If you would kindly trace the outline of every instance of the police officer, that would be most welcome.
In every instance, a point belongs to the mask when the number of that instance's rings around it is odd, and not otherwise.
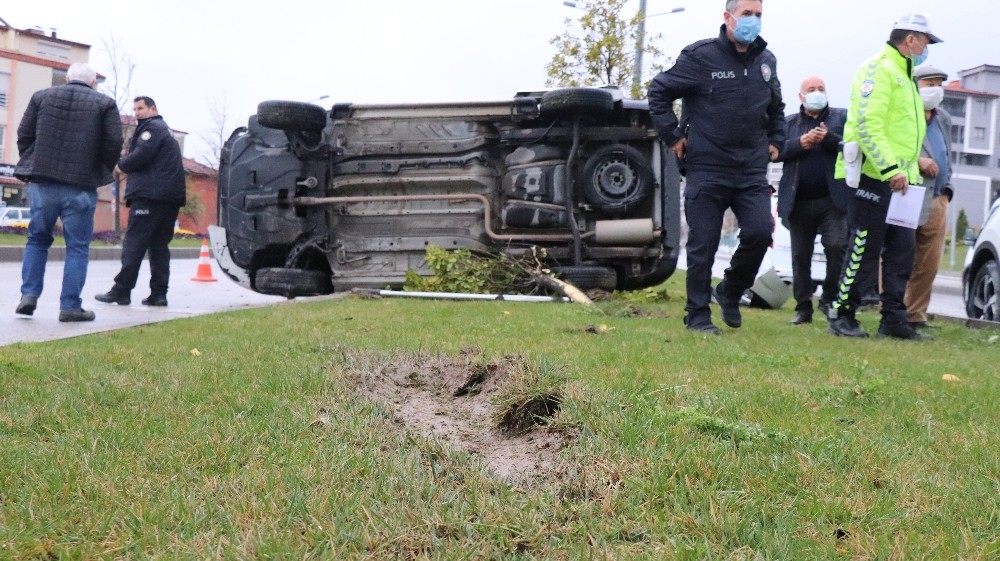
[[[908,185],[922,183],[918,161],[926,129],[924,106],[913,78],[913,69],[927,58],[928,46],[942,41],[931,32],[926,16],[920,14],[908,14],[895,23],[888,42],[881,51],[862,65],[854,80],[844,138],[845,144],[856,142],[862,156],[859,182],[848,202],[848,250],[837,298],[831,306],[829,332],[837,336],[868,337],[854,316],[859,303],[859,287],[877,275],[881,255],[881,319],[877,336],[913,340],[930,339],[927,335],[919,333],[908,323],[904,295],[914,262],[915,230],[885,223],[890,199],[895,191],[905,196]],[[838,158],[836,177],[845,178],[848,174],[845,158],[842,153]]]
[[[141,302],[149,306],[167,306],[170,255],[168,246],[172,238],[180,207],[186,203],[184,170],[180,148],[150,97],[141,96],[134,99],[134,111],[138,124],[130,142],[128,153],[121,159],[114,171],[127,174],[125,200],[129,210],[129,219],[122,250],[122,266],[110,291],[95,297],[100,302],[130,305],[130,292],[135,286],[143,257],[148,250],[151,276],[150,283],[151,294]]]
[[[702,40],[684,48],[673,67],[653,78],[648,95],[651,117],[662,142],[671,147],[686,169],[685,213],[689,228],[687,246],[687,298],[685,324],[689,330],[718,334],[719,330],[712,322],[709,305],[713,294],[721,308],[724,323],[733,328],[741,327],[740,297],[753,283],[772,238],[773,227],[767,171],[768,163],[776,159],[785,139],[784,105],[776,72],[776,59],[760,36],[762,0],[727,0],[724,21],[717,38]],[[721,283],[712,290],[710,275],[720,240],[724,212],[731,207],[740,225],[740,242]],[[673,101],[683,98],[685,119],[682,128],[674,112]]]

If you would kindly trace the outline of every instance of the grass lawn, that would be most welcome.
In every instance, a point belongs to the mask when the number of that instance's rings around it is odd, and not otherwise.
[[[280,559],[1000,559],[1000,386],[997,333],[947,325],[928,343],[841,339],[826,334],[824,323],[790,327],[788,311],[746,310],[743,328],[714,337],[684,331],[682,273],[661,287],[671,300],[652,304],[601,303],[591,310],[577,305],[350,298],[284,305],[194,318],[60,341],[0,348],[0,559],[179,558]],[[551,430],[567,436],[555,474],[507,484],[482,467],[481,457],[401,429],[401,407],[359,389],[389,370],[408,375],[396,387],[408,391],[439,370],[412,366],[466,361],[471,348],[492,365],[508,360],[526,365],[527,375],[513,379],[507,393],[530,393],[531,373],[543,375],[562,397]],[[873,331],[877,316],[865,312],[860,322]],[[462,423],[459,414],[444,408],[436,414]]]
[[[27,240],[26,236],[22,234],[0,233],[0,246],[24,246]],[[171,242],[171,247],[200,247],[202,239],[186,236],[182,238],[174,238]],[[65,239],[61,236],[55,236],[53,244],[54,247],[65,247]],[[98,240],[94,240],[91,247],[108,246],[115,245]]]

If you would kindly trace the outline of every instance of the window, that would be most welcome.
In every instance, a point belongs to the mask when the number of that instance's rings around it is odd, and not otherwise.
[[[987,101],[983,100],[976,100],[976,107],[978,112],[982,114],[987,114],[988,110],[988,106]]]
[[[10,74],[6,73],[0,72],[0,107],[6,107],[9,89],[10,78]]]
[[[978,140],[985,140],[986,136],[986,129],[983,127],[974,127],[973,132],[973,139]]]
[[[5,136],[5,126],[0,124],[0,163],[4,163],[6,160],[4,152],[5,142],[4,144]]]
[[[66,79],[67,71],[56,69],[52,69],[52,86],[58,86],[66,84]]]
[[[955,117],[965,117],[965,103],[964,99],[958,99],[946,97],[942,103],[942,107],[950,114]]]
[[[953,125],[951,132],[951,139],[953,143],[964,143],[964,125]]]
[[[38,41],[37,48],[37,54],[42,57],[51,58],[62,60],[69,60],[70,56],[70,49],[68,46],[56,43],[45,41]]]
[[[962,154],[959,162],[967,165],[981,167],[988,167],[989,163],[988,156],[980,154]]]

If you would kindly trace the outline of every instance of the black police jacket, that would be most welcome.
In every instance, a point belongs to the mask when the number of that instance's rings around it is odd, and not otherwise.
[[[648,98],[652,121],[662,141],[671,146],[683,137],[688,138],[684,163],[688,171],[712,171],[766,178],[770,144],[781,150],[785,138],[784,105],[776,69],[776,57],[766,48],[767,42],[758,36],[745,53],[740,53],[726,35],[726,27],[722,25],[718,38],[699,41],[684,48],[674,66],[656,76],[650,84]],[[673,109],[673,100],[683,98],[685,121],[682,131]]]
[[[32,96],[17,130],[20,159],[15,169],[15,176],[24,181],[53,182],[89,189],[93,189],[112,182],[112,171],[120,156],[123,142],[119,112],[113,99],[92,89],[89,85],[74,81],[66,84],[37,91]]]
[[[786,116],[786,141],[778,160],[784,164],[778,190],[778,216],[786,219],[793,211],[799,180],[799,162],[806,152],[801,145],[800,137],[811,129],[812,123],[804,113],[804,109],[800,108],[800,113]],[[822,151],[828,189],[834,206],[839,210],[846,211],[849,194],[845,180],[833,178],[838,155],[842,149],[844,128],[847,116],[847,109],[835,108],[826,107],[817,117],[817,121],[825,123],[828,132],[819,146],[812,149]]]
[[[175,203],[182,207],[186,202],[184,169],[179,145],[162,117],[158,115],[140,120],[130,142],[128,153],[118,162],[118,167],[128,175],[124,200],[142,199]]]

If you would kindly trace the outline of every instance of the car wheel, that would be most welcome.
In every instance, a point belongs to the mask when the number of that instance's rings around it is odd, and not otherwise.
[[[289,101],[266,101],[259,104],[257,110],[257,122],[264,127],[289,131],[321,131],[326,125],[326,112],[323,108],[309,103]]]
[[[585,198],[588,202],[607,214],[619,217],[646,200],[652,191],[655,178],[651,167],[639,151],[631,147],[623,145],[611,145],[599,149],[588,158],[583,170],[582,187]]]
[[[967,314],[970,318],[989,321],[1000,321],[1000,301],[998,301],[998,287],[1000,287],[1000,268],[996,261],[991,260],[983,264],[977,272],[970,288],[967,306]]]
[[[278,268],[261,268],[256,272],[254,286],[259,293],[284,296],[288,298],[293,298],[299,296],[313,296],[331,293],[333,291],[329,275],[322,271],[302,269]]]
[[[612,94],[605,90],[594,88],[564,88],[550,91],[543,94],[540,101],[539,110],[543,117],[604,117],[614,110],[614,100]]]
[[[571,284],[580,289],[600,289],[610,291],[616,289],[618,280],[616,271],[611,268],[599,266],[565,266],[563,267],[553,267],[552,270],[562,280]]]

